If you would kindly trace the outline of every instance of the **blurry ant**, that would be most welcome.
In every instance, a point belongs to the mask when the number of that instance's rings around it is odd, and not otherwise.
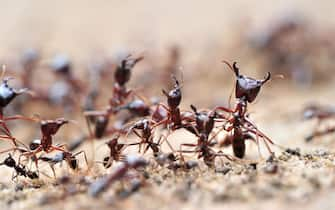
[[[12,120],[34,120],[34,119],[18,115],[7,117],[4,116],[4,108],[8,106],[13,100],[15,98],[19,95],[23,94],[24,93],[29,93],[28,89],[25,89],[27,88],[17,90],[11,87],[10,87],[8,83],[11,78],[4,78],[1,83],[0,86],[0,129],[4,134],[5,135],[0,135],[0,139],[2,139],[11,140],[14,145],[17,146],[17,142],[18,140],[13,137],[11,133],[11,132],[7,126],[6,122]],[[5,72],[5,66],[2,67],[3,71],[2,74],[6,73]]]
[[[231,114],[232,116],[229,118],[219,114],[219,118],[227,120],[224,126],[224,130],[228,131],[233,133],[228,135],[225,140],[226,142],[223,144],[232,144],[234,155],[239,158],[243,158],[245,154],[245,139],[251,139],[256,142],[259,148],[258,136],[262,138],[270,154],[273,154],[268,144],[268,142],[274,145],[273,141],[264,134],[257,128],[255,124],[248,119],[247,108],[248,103],[252,103],[256,98],[261,88],[266,82],[270,80],[271,76],[269,71],[267,75],[263,80],[257,80],[240,74],[239,69],[236,65],[238,63],[234,62],[232,66],[227,62],[223,61],[234,72],[236,77],[235,96],[237,101],[235,109],[232,110],[228,108],[222,106],[214,108],[216,111],[220,110]],[[256,138],[253,137],[254,134]]]
[[[87,111],[84,113],[87,120],[89,116],[90,118],[95,117],[97,118],[95,124],[95,136],[100,139],[104,134],[108,126],[110,115],[114,115],[120,110],[120,106],[124,105],[126,101],[133,92],[133,90],[127,88],[126,83],[130,80],[132,69],[136,64],[143,59],[143,57],[131,58],[129,54],[126,58],[121,61],[120,65],[117,66],[114,76],[115,82],[113,89],[113,95],[109,102],[109,106],[103,111]],[[113,130],[108,133],[113,133],[115,129],[111,129]],[[90,131],[90,126],[89,129]]]
[[[54,169],[54,165],[61,162],[65,160],[70,168],[73,170],[77,170],[78,168],[78,161],[76,158],[79,154],[83,154],[87,165],[88,165],[88,161],[86,155],[84,151],[80,151],[74,154],[73,153],[64,151],[64,152],[57,153],[55,156],[51,157],[42,156],[37,159],[40,160],[41,160],[49,163],[51,168],[53,172],[54,177],[56,177],[56,174]]]
[[[125,159],[125,160],[120,167],[116,168],[113,172],[105,177],[99,179],[94,182],[89,186],[88,191],[89,195],[96,197],[100,195],[103,191],[107,190],[109,186],[118,180],[120,180],[127,176],[129,170],[131,169],[135,169],[139,168],[144,167],[147,165],[147,161],[141,157],[133,156],[128,155]]]
[[[14,158],[9,154],[8,155],[8,156],[0,165],[5,165],[10,168],[12,168],[15,170],[16,174],[13,174],[12,179],[13,180],[19,176],[27,177],[31,179],[38,179],[39,177],[38,173],[33,171],[27,170],[25,166],[20,164],[17,164]]]
[[[328,107],[316,105],[309,105],[311,106],[307,106],[304,110],[304,119],[317,119],[317,124],[313,132],[308,136],[305,139],[307,142],[313,140],[314,138],[322,136],[333,133],[335,132],[335,127],[329,127],[324,130],[319,130],[321,123],[329,119],[331,119],[335,117],[335,109],[332,107]]]
[[[118,142],[119,138],[119,136],[117,136],[113,138],[106,143],[110,151],[109,156],[104,157],[103,162],[104,167],[107,168],[111,167],[113,161],[120,161],[124,160],[125,156],[121,154],[123,153],[122,152],[126,147],[127,145]]]

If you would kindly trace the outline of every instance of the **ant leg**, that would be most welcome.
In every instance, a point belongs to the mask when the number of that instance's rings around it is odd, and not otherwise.
[[[65,145],[61,145],[59,146],[51,146],[50,151],[49,149],[48,153],[54,151],[55,150],[63,152],[68,152],[63,148],[61,147],[65,147]]]
[[[212,137],[208,139],[208,143],[211,144],[214,139],[216,139],[217,135],[224,130],[224,128],[223,126],[220,130],[219,128],[219,132],[218,130],[214,135],[210,136]]]
[[[165,118],[167,119],[161,120],[162,121],[155,123],[153,126],[152,124],[152,128],[154,128],[166,123],[169,121],[169,118]]]
[[[54,179],[56,179],[57,178],[54,166],[54,164],[49,164],[50,167],[52,171]]]
[[[215,107],[214,110],[215,111],[219,110],[229,113],[233,113],[236,111],[222,106],[217,106],[219,107]]]
[[[76,156],[80,154],[83,154],[87,167],[88,165],[88,161],[85,151],[81,150],[83,151],[80,151],[74,154],[73,156]]]
[[[168,146],[173,153],[175,152],[175,150],[172,146],[168,140],[166,136],[162,135],[161,136],[161,137],[159,141],[159,144],[163,144],[165,142],[166,142]],[[160,143],[160,141],[163,137],[163,141]]]
[[[39,120],[34,118],[28,117],[27,117],[20,115],[16,115],[12,116],[3,118],[3,121],[18,120],[24,120],[31,121],[35,122]]]

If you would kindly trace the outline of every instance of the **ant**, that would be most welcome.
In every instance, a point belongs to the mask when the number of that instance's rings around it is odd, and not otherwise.
[[[132,69],[137,63],[143,59],[143,57],[133,58],[129,57],[132,55],[128,55],[125,59],[124,58],[117,67],[114,75],[115,83],[113,89],[113,95],[109,102],[109,106],[103,111],[86,111],[85,114],[86,119],[89,118],[96,117],[99,119],[95,121],[95,136],[100,139],[105,133],[108,126],[110,116],[116,114],[120,110],[120,106],[124,105],[131,94],[134,93],[133,90],[127,88],[126,83],[130,80]],[[113,129],[108,133],[114,133]]]
[[[167,117],[166,117],[160,121],[155,124],[154,127],[156,127],[163,124],[166,127],[170,128],[173,130],[175,130],[183,127],[183,120],[193,120],[189,118],[186,113],[180,111],[179,106],[181,102],[182,98],[182,96],[181,87],[179,82],[175,76],[171,76],[175,82],[174,88],[168,92],[166,90],[162,90],[163,94],[167,97],[167,101],[168,107],[164,104],[160,103],[157,105],[163,107],[167,112]],[[159,109],[158,106],[157,109]]]
[[[13,168],[16,172],[15,176],[13,173],[12,180],[14,180],[18,176],[22,176],[27,177],[31,179],[38,179],[39,177],[38,173],[33,171],[27,170],[25,166],[20,164],[17,164],[14,158],[9,154],[8,155],[8,156],[0,165],[5,165],[10,168]]]
[[[73,170],[77,170],[78,168],[78,160],[75,158],[80,154],[84,154],[84,159],[85,157],[86,164],[88,164],[88,161],[86,155],[84,151],[80,151],[74,154],[73,153],[64,151],[64,152],[57,153],[55,156],[51,157],[42,156],[37,159],[40,160],[41,160],[49,163],[51,168],[53,172],[54,177],[56,177],[56,174],[54,169],[54,165],[61,162],[65,160],[70,168]]]
[[[308,142],[312,140],[316,137],[318,137],[329,134],[335,132],[335,127],[329,127],[324,130],[320,130],[318,129],[321,125],[322,122],[335,117],[335,110],[333,107],[329,107],[316,105],[308,105],[304,110],[304,118],[307,119],[317,119],[317,125],[312,133],[304,139]]]
[[[273,141],[259,130],[254,123],[249,120],[247,112],[247,107],[248,103],[252,103],[256,98],[259,93],[261,88],[266,82],[270,80],[271,76],[269,71],[267,75],[263,80],[257,80],[240,74],[239,69],[235,61],[232,66],[227,62],[223,61],[235,74],[236,78],[235,95],[236,101],[236,107],[232,110],[228,108],[221,106],[215,108],[216,111],[223,111],[231,114],[230,119],[218,113],[219,119],[222,119],[227,120],[227,121],[223,128],[229,133],[225,140],[227,144],[231,143],[233,148],[234,155],[239,158],[244,158],[246,148],[245,143],[245,139],[251,139],[256,142],[259,148],[258,136],[262,138],[270,154],[273,154],[268,144],[268,142],[274,145]],[[256,138],[253,137],[255,134]]]
[[[11,87],[10,87],[8,83],[11,78],[4,78],[1,83],[0,86],[0,130],[6,135],[0,135],[0,138],[3,139],[11,140],[14,145],[18,147],[18,140],[13,137],[6,123],[6,121],[22,119],[20,120],[34,120],[34,119],[26,117],[20,115],[16,115],[8,117],[4,117],[4,108],[8,106],[16,97],[24,93],[29,93],[28,89],[25,88],[17,90]],[[3,65],[3,74],[2,72],[3,75],[5,71],[5,67]]]
[[[204,112],[199,112],[195,106],[191,104],[191,108],[195,114],[195,118],[196,126],[187,126],[187,130],[196,135],[198,139],[196,144],[190,143],[184,143],[180,145],[180,153],[198,153],[198,159],[202,158],[207,166],[212,167],[214,164],[215,158],[219,156],[224,156],[229,160],[233,160],[230,156],[222,153],[221,151],[219,152],[214,151],[211,147],[214,145],[213,138],[209,138],[209,136],[212,131],[214,127],[215,122],[215,118],[217,117],[216,111]],[[195,150],[182,150],[182,147],[195,147]]]
[[[126,148],[126,144],[123,144],[118,142],[119,138],[119,136],[117,136],[110,140],[106,143],[110,151],[110,152],[109,156],[106,156],[103,160],[103,164],[105,168],[109,168],[112,165],[113,161],[120,161],[124,160],[125,156],[123,154],[122,156],[122,151]]]
[[[154,132],[151,121],[147,119],[143,119],[138,121],[135,124],[129,128],[127,135],[132,132],[134,132],[136,136],[138,136],[141,140],[140,142],[136,143],[128,144],[131,145],[139,145],[139,152],[141,152],[141,147],[143,144],[147,144],[147,145],[143,153],[144,153],[150,148],[154,154],[156,154],[160,152],[160,148],[162,136],[161,137],[157,143],[154,142]],[[137,132],[139,131],[136,130],[140,130],[142,131],[141,134]]]
[[[70,121],[63,119],[65,118],[59,118],[55,120],[43,120],[40,122],[40,126],[42,137],[40,140],[35,141],[34,140],[32,144],[30,144],[30,149],[32,149],[32,151],[22,152],[21,156],[29,157],[33,157],[37,155],[36,154],[41,152],[43,151],[47,153],[50,153],[55,150],[67,153],[67,152],[64,148],[65,145],[55,146],[54,146],[52,141],[53,135],[55,135],[61,126],[68,123]],[[35,163],[37,167],[38,159],[35,159]]]
[[[101,178],[94,182],[89,186],[88,191],[89,195],[96,197],[98,196],[104,191],[112,184],[118,180],[125,178],[128,173],[129,169],[135,169],[139,168],[144,167],[147,165],[147,161],[143,158],[142,157],[132,156],[130,155],[125,158],[125,160],[120,167],[116,168],[112,173],[105,177]]]

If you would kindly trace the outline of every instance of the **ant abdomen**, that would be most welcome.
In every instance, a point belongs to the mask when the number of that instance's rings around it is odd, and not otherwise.
[[[232,142],[233,150],[235,156],[239,158],[243,158],[245,154],[246,147],[245,143],[245,139],[242,137],[235,137]]]

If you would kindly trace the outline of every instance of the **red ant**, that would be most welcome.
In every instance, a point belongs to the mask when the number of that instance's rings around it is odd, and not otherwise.
[[[147,161],[144,159],[140,157],[134,156],[127,156],[125,160],[121,166],[115,169],[116,170],[107,176],[100,179],[99,179],[91,184],[88,189],[88,192],[91,196],[96,197],[98,196],[104,191],[112,184],[118,180],[123,179],[127,174],[130,169],[135,169],[139,168],[144,167],[147,165]]]
[[[32,151],[22,152],[20,156],[31,157],[36,157],[36,153],[37,154],[43,151],[46,153],[50,153],[55,150],[67,153],[67,152],[64,148],[65,145],[55,146],[51,143],[53,143],[53,135],[55,135],[61,126],[68,123],[70,121],[63,119],[65,118],[59,118],[55,120],[41,120],[40,125],[42,137],[39,141],[41,142],[35,141],[31,144],[30,145],[30,149],[31,147]],[[38,162],[38,158],[34,158],[34,160],[37,167]],[[15,150],[18,148],[15,148],[11,150]]]
[[[183,120],[191,120],[187,114],[188,113],[181,112],[179,108],[182,98],[181,87],[179,82],[174,75],[173,78],[175,82],[175,85],[173,89],[168,92],[163,89],[162,91],[163,93],[167,98],[167,102],[168,106],[164,104],[159,104],[157,105],[163,107],[167,112],[167,117],[160,121],[155,124],[154,127],[164,124],[167,127],[172,129],[173,130],[178,129],[183,127]],[[159,109],[159,108],[160,107],[157,107],[157,114]]]
[[[228,132],[233,132],[226,137],[226,144],[232,143],[235,156],[239,158],[243,158],[245,154],[245,140],[250,139],[254,140],[259,147],[258,137],[262,138],[269,152],[272,154],[272,152],[267,142],[274,144],[271,139],[264,134],[248,119],[247,108],[248,103],[252,103],[256,98],[261,88],[266,82],[270,80],[271,76],[269,71],[267,75],[263,80],[257,80],[240,74],[239,69],[236,65],[235,61],[232,66],[228,62],[224,61],[235,74],[236,78],[235,97],[237,100],[236,106],[234,110],[229,109],[221,106],[214,109],[219,110],[233,114],[228,120],[225,116],[219,115],[219,118],[227,120],[226,124],[224,125],[224,129]],[[255,138],[251,135],[256,135],[256,140]]]
[[[316,118],[317,120],[317,125],[314,130],[310,135],[306,137],[306,141],[310,141],[314,139],[315,137],[319,137],[325,135],[335,132],[335,127],[329,127],[324,130],[318,130],[322,122],[328,119],[331,119],[335,117],[335,110],[333,107],[329,107],[314,105],[309,105],[311,106],[307,106],[304,111],[304,118],[307,119],[311,119]]]
[[[145,144],[147,145],[145,149],[144,148],[144,153],[150,148],[154,154],[156,154],[160,152],[160,148],[161,142],[160,142],[163,136],[161,136],[161,137],[157,143],[154,142],[154,132],[151,121],[147,119],[142,119],[129,128],[127,135],[132,132],[134,132],[136,136],[138,136],[141,140],[140,142],[136,143],[128,144],[131,145],[139,145],[139,152],[141,152],[141,147],[144,143]],[[139,131],[136,130],[141,130],[142,132],[141,134],[137,132]]]

